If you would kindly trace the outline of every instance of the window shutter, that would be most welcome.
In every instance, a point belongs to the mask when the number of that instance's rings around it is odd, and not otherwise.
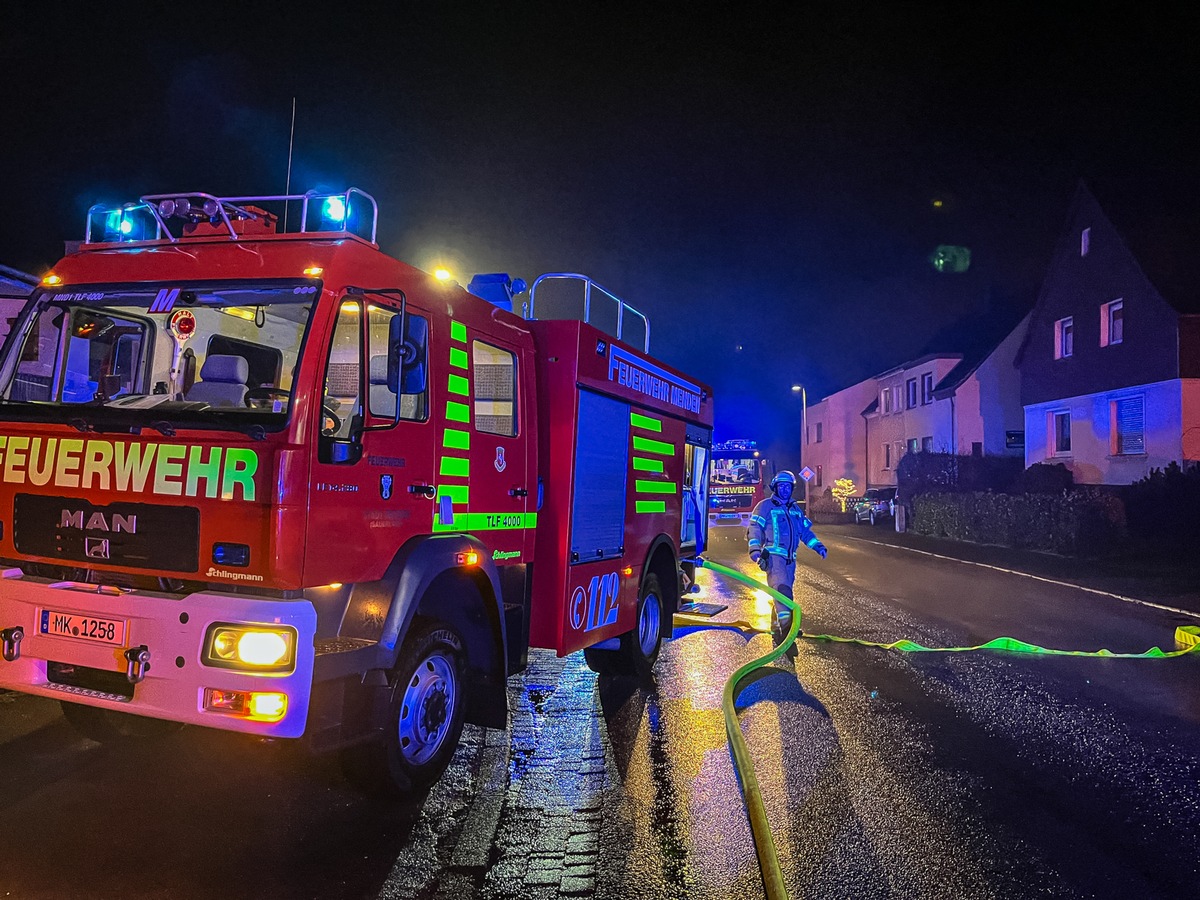
[[[1144,430],[1144,398],[1137,397],[1116,401],[1117,451],[1119,455],[1141,454],[1145,452]]]

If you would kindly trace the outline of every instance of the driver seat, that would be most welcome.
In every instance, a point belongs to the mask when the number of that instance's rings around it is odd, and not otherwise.
[[[200,381],[196,382],[185,396],[188,401],[206,402],[212,406],[230,406],[241,407],[245,405],[245,396],[247,391],[248,363],[244,357],[233,355],[208,355],[200,371]]]

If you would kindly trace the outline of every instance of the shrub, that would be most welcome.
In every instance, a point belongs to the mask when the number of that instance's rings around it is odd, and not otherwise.
[[[1110,492],[1093,489],[1079,489],[1059,494],[1007,494],[988,492],[926,494],[915,499],[910,531],[966,541],[1069,554],[1097,554],[1110,551],[1125,537],[1125,512],[1123,502]]]
[[[1194,545],[1196,533],[1200,531],[1200,464],[1192,464],[1185,469],[1173,461],[1164,469],[1155,468],[1144,478],[1124,488],[1121,493],[1126,505],[1130,534],[1136,538],[1170,549]]]
[[[908,500],[923,493],[936,492],[1001,491],[1008,489],[1023,467],[1023,460],[1017,457],[960,455],[945,453],[916,452],[903,455],[897,469],[897,482],[900,495]]]
[[[1071,488],[1074,484],[1073,474],[1063,463],[1036,463],[1019,474],[1008,489],[1010,493],[1060,493]]]

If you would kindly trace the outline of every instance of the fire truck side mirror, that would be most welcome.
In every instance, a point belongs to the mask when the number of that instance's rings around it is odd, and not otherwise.
[[[390,391],[399,394],[420,394],[426,390],[427,366],[426,368],[428,327],[426,318],[407,314],[403,318],[403,335],[401,331],[401,315],[392,317],[389,327],[387,383]]]

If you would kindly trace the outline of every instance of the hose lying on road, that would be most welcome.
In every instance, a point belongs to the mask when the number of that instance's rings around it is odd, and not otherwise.
[[[737,685],[750,673],[768,665],[783,656],[800,636],[813,640],[855,644],[905,652],[960,652],[990,650],[1040,654],[1113,658],[1170,658],[1200,651],[1200,626],[1182,626],[1176,630],[1176,640],[1184,648],[1167,652],[1155,646],[1142,653],[1114,653],[1105,649],[1094,651],[1074,651],[1045,648],[1008,637],[999,637],[980,645],[969,647],[929,648],[908,640],[882,643],[830,635],[800,635],[802,612],[798,603],[738,571],[703,558],[697,558],[697,565],[758,590],[763,590],[774,600],[792,611],[792,625],[782,642],[766,655],[755,659],[736,670],[725,684],[722,701],[728,741],[732,752],[735,770],[741,785],[767,900],[781,900],[788,897],[752,760],[737,717],[736,704]]]

